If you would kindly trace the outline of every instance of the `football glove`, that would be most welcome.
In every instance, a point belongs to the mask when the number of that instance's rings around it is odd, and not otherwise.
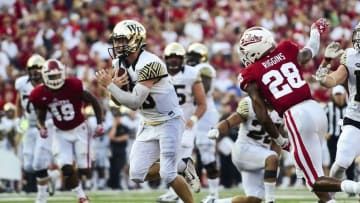
[[[218,129],[216,128],[211,129],[208,133],[208,135],[207,135],[209,139],[217,139],[219,137],[219,133],[220,134]]]
[[[281,147],[283,149],[288,151],[290,148],[290,143],[288,138],[285,138],[280,135],[275,139],[274,138],[275,143]]]
[[[95,134],[92,136],[95,138],[103,135],[104,133],[104,129],[102,124],[98,124],[95,130]]]
[[[337,42],[332,42],[326,47],[325,51],[325,55],[324,53],[325,58],[329,58],[333,59],[338,57],[341,56],[344,52],[344,50],[342,49],[340,49],[340,44]]]
[[[326,76],[328,73],[330,68],[330,64],[325,67],[319,67],[316,72],[315,75],[312,76],[315,80],[319,82],[323,81]]]
[[[318,30],[320,34],[320,35],[326,31],[329,26],[329,23],[327,19],[323,18],[319,18],[316,22],[313,23],[311,27],[312,29],[314,28],[318,29]]]
[[[45,138],[44,139],[48,137],[48,132],[46,128],[44,127],[42,127],[39,129],[41,138]]]

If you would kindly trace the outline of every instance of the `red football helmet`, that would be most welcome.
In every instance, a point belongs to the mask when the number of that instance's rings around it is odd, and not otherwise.
[[[51,89],[58,89],[62,87],[65,81],[66,76],[66,72],[64,64],[63,64],[59,61],[55,59],[50,59],[46,61],[43,67],[41,72],[42,74],[44,85]]]

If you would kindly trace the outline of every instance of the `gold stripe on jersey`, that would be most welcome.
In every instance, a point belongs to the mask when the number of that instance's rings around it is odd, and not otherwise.
[[[201,67],[200,69],[200,73],[203,77],[204,76],[212,78],[216,76],[213,75],[213,72],[212,72],[210,67],[208,67],[204,66],[206,67]]]
[[[199,73],[196,78],[194,83],[201,82],[202,82],[201,75]]]
[[[238,104],[237,110],[236,110],[242,118],[246,120],[248,118],[249,114],[249,105],[247,100],[246,99],[242,99]]]
[[[160,63],[158,62],[152,62],[147,64],[139,71],[138,76],[138,80],[139,82],[162,77],[167,76],[166,68]]]
[[[346,61],[347,57],[347,52],[346,51],[341,55],[340,60],[340,64],[345,65],[343,66],[347,67]]]

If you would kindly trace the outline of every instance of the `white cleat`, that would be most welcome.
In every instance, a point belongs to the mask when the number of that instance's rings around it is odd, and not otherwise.
[[[186,180],[189,184],[195,193],[201,192],[200,191],[201,187],[200,180],[197,174],[195,169],[194,162],[193,163],[192,159],[188,159],[187,164],[186,162],[186,167],[184,171],[184,176]]]
[[[35,203],[47,203],[47,201],[45,197],[37,197],[37,200],[36,198]]]
[[[201,200],[201,203],[214,203],[216,199],[213,195],[208,195],[205,199]]]
[[[177,203],[179,199],[179,197],[175,194],[169,190],[169,191],[162,195],[158,197],[156,201],[160,203]]]

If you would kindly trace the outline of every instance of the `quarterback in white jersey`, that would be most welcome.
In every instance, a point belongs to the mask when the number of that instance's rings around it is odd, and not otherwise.
[[[113,44],[112,53],[117,58],[113,60],[114,74],[110,74],[105,70],[99,70],[96,74],[97,81],[103,86],[107,88],[116,102],[126,106],[134,110],[139,109],[143,117],[143,123],[139,128],[136,139],[130,153],[130,179],[137,182],[142,182],[146,180],[157,179],[161,177],[166,183],[170,185],[184,202],[193,203],[194,199],[192,194],[183,177],[177,174],[177,162],[180,157],[179,152],[181,137],[185,126],[182,112],[175,89],[171,83],[165,64],[159,57],[143,49],[146,43],[146,31],[143,25],[136,21],[132,20],[124,20],[116,24],[111,35],[111,40]],[[123,87],[130,83],[135,86],[129,91],[122,90]],[[126,69],[125,73],[119,76],[120,69]]]
[[[183,46],[178,43],[174,42],[167,45],[164,50],[164,57],[166,65],[168,71],[173,85],[174,85],[179,101],[179,103],[184,113],[184,117],[186,122],[186,127],[182,137],[180,153],[181,159],[178,164],[178,172],[183,175],[195,192],[199,192],[201,187],[199,178],[197,176],[193,161],[191,157],[193,151],[195,135],[193,132],[193,127],[201,116],[203,115],[206,109],[206,97],[199,73],[192,67],[184,64],[184,61],[186,52]],[[158,202],[167,202],[172,200],[174,201],[178,198],[174,191],[170,189],[169,191],[157,199]]]
[[[42,203],[46,202],[46,192],[48,188],[47,184],[50,179],[47,170],[52,158],[52,145],[51,136],[45,139],[40,137],[40,133],[37,127],[37,120],[36,113],[33,106],[28,100],[30,93],[34,88],[36,86],[42,83],[41,73],[40,72],[45,60],[42,56],[35,54],[28,59],[26,67],[28,75],[19,77],[15,82],[15,88],[18,92],[17,96],[16,109],[18,118],[26,119],[29,125],[29,128],[25,130],[22,144],[23,152],[23,166],[26,173],[35,173],[37,181],[37,186],[38,190],[36,202],[38,203]],[[51,196],[53,193],[54,187],[49,189]]]
[[[201,157],[201,161],[205,168],[207,172],[209,190],[210,196],[218,197],[219,172],[218,168],[216,164],[216,160],[215,156],[216,150],[215,141],[208,139],[207,134],[210,129],[219,121],[219,114],[216,109],[213,98],[212,94],[213,94],[215,82],[214,81],[216,77],[216,72],[214,68],[208,62],[208,51],[207,47],[203,44],[199,43],[193,43],[188,47],[186,55],[187,64],[194,67],[200,74],[204,87],[206,95],[207,108],[203,116],[199,120],[196,125],[194,132],[195,132],[195,144],[199,151]]]
[[[349,48],[344,51],[341,49],[339,43],[333,42],[326,47],[325,54],[325,58],[320,68],[317,70],[315,78],[320,82],[320,84],[326,87],[334,87],[337,85],[343,85],[347,87],[349,96],[347,110],[346,108],[343,123],[342,132],[338,141],[335,161],[330,170],[330,176],[340,179],[344,179],[345,175],[345,171],[352,163],[356,157],[360,155],[360,150],[358,146],[360,145],[360,137],[358,136],[360,133],[360,65],[359,61],[360,55],[360,22],[355,28],[352,37],[353,48]],[[341,55],[340,64],[334,72],[327,74],[332,59],[337,57]]]
[[[266,203],[275,202],[274,193],[275,188],[278,164],[278,154],[282,150],[274,143],[256,118],[256,117],[249,95],[240,101],[236,112],[235,112],[226,119],[218,124],[217,127],[209,131],[208,136],[211,139],[222,137],[233,127],[240,124],[240,126],[237,139],[232,150],[232,161],[233,163],[241,174],[243,182],[243,187],[245,191],[246,197],[238,196],[232,198],[221,200],[222,203],[241,202],[249,202],[260,203],[264,198]],[[274,123],[279,126],[283,124],[282,120],[275,111],[271,111],[269,114]],[[212,200],[215,203],[219,200]]]

